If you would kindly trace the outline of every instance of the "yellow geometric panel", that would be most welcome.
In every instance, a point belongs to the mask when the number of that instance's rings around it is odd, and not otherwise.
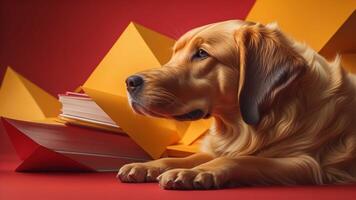
[[[82,88],[123,130],[153,158],[159,158],[164,152],[167,146],[178,142],[183,135],[185,139],[185,144],[189,144],[202,135],[206,130],[209,127],[205,121],[189,123],[185,122],[178,122],[170,120],[141,116],[133,112],[128,103],[125,82],[126,78],[135,73],[155,67],[159,67],[168,61],[171,56],[171,49],[175,41],[172,39],[134,23],[130,23],[122,34],[85,83]]]
[[[258,22],[265,24],[272,22],[276,22],[280,25],[281,30],[290,35],[294,38],[300,41],[305,42],[318,52],[329,40],[353,12],[356,7],[356,0],[257,0],[247,17],[246,20],[251,21]]]
[[[176,130],[169,127],[170,126],[164,126],[168,123],[172,123],[170,121],[162,119],[157,119],[143,116],[136,114],[132,112],[130,106],[128,105],[127,98],[120,96],[107,93],[88,88],[83,88],[86,94],[88,94],[119,126],[140,146],[153,158],[156,159],[160,157],[165,150],[167,146],[175,143],[179,140],[179,136]]]
[[[160,157],[167,146],[179,140],[179,135],[176,129],[176,123],[170,120],[154,118],[144,117],[134,113],[128,104],[125,81],[127,77],[135,73],[155,67],[159,67],[169,60],[174,40],[131,22],[85,83],[82,88],[128,135],[148,153],[154,158]]]
[[[115,95],[126,96],[126,90],[125,79],[129,76],[140,71],[155,67],[159,67],[163,64],[168,61],[169,55],[174,42],[174,40],[131,22],[116,42],[88,79],[83,86],[87,88],[90,88],[110,93]],[[149,44],[158,44],[154,46],[149,46]],[[161,52],[169,52],[167,53],[159,53]]]
[[[201,120],[193,122],[190,125],[186,131],[180,142],[185,145],[189,145],[191,144],[201,136],[205,131],[209,129],[213,120],[211,119],[207,119],[205,120]]]
[[[319,53],[324,56],[330,59],[334,58],[336,54],[350,54],[355,53],[356,55],[356,11],[353,12],[353,13],[339,29],[333,36],[320,51]]]
[[[15,72],[12,68],[8,67],[4,77],[0,91],[0,116],[21,120],[29,121],[33,121],[44,120],[45,118],[56,117],[59,113],[60,108],[60,104],[57,99],[52,96],[19,74]]]
[[[198,144],[186,145],[180,144],[176,144],[178,145],[172,145],[167,147],[167,152],[166,150],[167,156],[172,157],[185,157],[195,153],[199,152],[199,146]]]

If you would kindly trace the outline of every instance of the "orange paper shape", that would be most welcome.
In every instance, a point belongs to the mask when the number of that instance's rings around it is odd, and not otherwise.
[[[55,117],[59,114],[60,108],[60,104],[57,99],[52,96],[16,72],[10,67],[8,67],[3,80],[0,91],[0,116],[16,119],[30,121],[35,121],[37,120],[42,121],[46,118]],[[52,123],[48,119],[48,123]]]
[[[189,128],[189,123],[176,122],[171,120],[161,119],[141,116],[134,113],[127,102],[127,96],[125,82],[126,78],[135,73],[154,67],[159,67],[169,60],[171,53],[171,49],[175,41],[174,40],[135,23],[130,23],[123,33],[116,42],[84,84],[82,88],[123,130],[153,158],[159,158],[164,152],[167,146],[178,142],[182,136],[187,139],[184,140],[186,144],[191,143],[196,138],[203,134],[207,127],[201,128]],[[199,130],[191,136],[186,136],[191,134],[191,130]]]
[[[247,17],[246,20],[249,21],[259,22],[265,24],[273,22],[277,22],[283,31],[300,41],[305,42],[317,51],[321,50],[330,39],[343,24],[354,11],[356,7],[356,1],[352,0],[333,1],[317,0],[310,1],[310,0],[289,1],[281,0],[257,0]]]
[[[141,116],[133,113],[131,110],[125,97],[113,95],[111,94],[87,88],[84,88],[85,92],[94,99],[97,104],[116,122],[121,125],[120,126],[133,140],[150,154],[154,158],[159,158],[164,151],[165,151],[167,146],[176,142],[179,140],[179,136],[174,128],[166,127],[164,123],[170,123],[172,122],[165,122],[165,120],[160,120],[152,118]],[[161,126],[160,123],[163,123]]]
[[[167,147],[167,155],[170,157],[185,157],[193,154],[199,151],[199,146],[198,144],[186,145],[182,144],[178,144],[176,145],[172,145]]]
[[[333,59],[337,54],[341,54],[342,60],[342,66],[348,71],[352,73],[356,73],[356,36],[355,38],[356,32],[356,9],[352,14],[334,35],[321,50],[319,53],[329,59]]]
[[[181,143],[185,145],[190,145],[200,137],[201,137],[203,133],[209,129],[211,124],[213,120],[211,119],[206,119],[204,120],[200,120],[196,122],[191,123],[187,130],[186,131],[180,142]],[[179,146],[175,148],[179,148],[181,146]]]
[[[356,9],[348,18],[332,37],[320,51],[319,53],[326,57],[331,59],[335,57],[336,54],[355,54],[356,52],[356,39],[355,34],[356,36]]]

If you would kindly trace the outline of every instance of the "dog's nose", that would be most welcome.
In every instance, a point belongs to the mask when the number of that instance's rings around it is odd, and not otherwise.
[[[144,82],[143,78],[137,75],[132,75],[134,76],[131,76],[126,79],[126,83],[127,89],[129,92],[130,93],[137,91],[140,87],[141,88]]]

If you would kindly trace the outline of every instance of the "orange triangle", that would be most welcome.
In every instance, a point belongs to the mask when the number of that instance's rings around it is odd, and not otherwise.
[[[16,72],[10,67],[8,67],[0,90],[0,116],[2,116],[15,119],[31,121],[32,120],[41,120],[50,117],[56,117],[59,113],[60,108],[60,104],[57,99],[52,96]]]

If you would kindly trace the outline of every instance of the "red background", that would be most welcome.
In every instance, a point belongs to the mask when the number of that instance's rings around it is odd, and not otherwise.
[[[193,0],[189,1],[139,0],[120,1],[108,0],[98,1],[88,0],[40,0],[34,1],[0,0],[0,81],[7,66],[12,66],[15,70],[53,95],[74,89],[83,83],[110,48],[130,21],[134,21],[152,29],[172,37],[177,38],[186,31],[196,26],[229,19],[244,19],[254,2],[253,0],[225,1]],[[264,199],[268,198],[283,199],[288,197],[293,199],[314,198],[334,199],[349,198],[356,194],[353,187],[307,187],[285,188],[272,187],[268,188],[241,188],[229,190],[202,192],[176,192],[159,190],[157,184],[118,184],[112,174],[24,174],[12,172],[17,162],[14,151],[4,133],[0,131],[0,199],[23,199],[27,198],[48,199],[80,198],[87,199],[110,198],[114,199],[127,198],[145,198],[150,197],[175,199],[198,198],[212,199],[221,198],[240,199],[249,198]]]

